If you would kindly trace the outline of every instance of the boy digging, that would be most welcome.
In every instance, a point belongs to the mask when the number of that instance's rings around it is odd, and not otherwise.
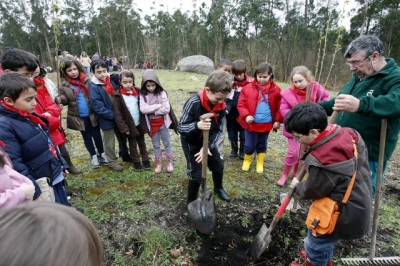
[[[224,163],[220,156],[216,143],[222,133],[221,122],[225,115],[225,104],[224,100],[232,89],[232,83],[230,75],[226,72],[219,70],[215,70],[208,76],[204,89],[197,94],[188,99],[183,108],[182,115],[178,125],[178,130],[181,135],[181,142],[184,153],[187,160],[187,173],[189,178],[188,191],[188,203],[196,200],[200,185],[202,181],[201,172],[202,154],[203,134],[203,130],[209,130],[209,148],[208,167],[212,173],[214,187],[214,191],[221,199],[229,202],[230,198],[223,188],[223,177]],[[200,121],[200,116],[207,113],[214,113],[213,118]]]

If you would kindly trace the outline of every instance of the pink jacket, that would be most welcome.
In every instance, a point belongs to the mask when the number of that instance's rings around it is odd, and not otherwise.
[[[14,207],[24,202],[25,200],[25,195],[23,191],[19,186],[24,183],[32,185],[32,182],[26,177],[13,170],[11,163],[7,157],[6,159],[6,164],[0,170],[0,208],[5,208]]]
[[[167,95],[165,91],[162,91],[160,94],[156,95],[152,94],[154,93],[149,93],[146,95],[141,94],[140,97],[140,112],[142,112],[146,117],[147,127],[148,125],[149,130],[151,130],[150,119],[150,117],[159,117],[163,116],[164,118],[164,124],[167,129],[168,129],[172,122],[172,121],[169,115],[170,109],[170,104]],[[157,104],[162,104],[162,108],[157,110],[156,107]]]
[[[294,90],[291,87],[289,88],[281,91],[281,99],[280,112],[283,117],[285,117],[288,112],[297,104],[299,103],[301,98],[300,95],[296,94]],[[312,81],[311,83],[310,81],[310,98],[315,100],[314,101],[316,102],[320,102],[325,101],[329,99],[329,94],[324,87],[320,84],[316,82]],[[284,129],[283,131],[283,135],[287,137],[292,138],[292,135],[289,133]]]

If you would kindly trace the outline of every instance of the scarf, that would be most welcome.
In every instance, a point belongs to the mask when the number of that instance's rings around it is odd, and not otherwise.
[[[254,84],[257,88],[259,92],[260,95],[261,93],[260,97],[262,96],[263,97],[265,102],[267,103],[269,102],[265,95],[266,93],[267,95],[273,86],[271,85],[275,84],[273,82],[269,82],[264,85],[261,85],[257,80],[253,80]],[[258,99],[260,100],[260,98]]]
[[[319,141],[325,137],[335,132],[338,126],[337,124],[328,124],[328,125],[325,130],[318,135],[310,144],[310,146],[311,146]]]
[[[291,89],[300,97],[300,101],[298,102],[305,102],[306,100],[306,93],[307,91],[305,87],[305,89],[301,89],[295,86],[292,86]],[[312,98],[311,88],[310,86],[310,102],[315,102],[315,100],[313,96]]]
[[[110,77],[108,74],[105,80],[100,80],[99,78],[99,81],[103,83],[105,85],[105,89],[108,95],[111,96],[114,94],[114,88],[111,83],[110,81]]]
[[[123,95],[129,96],[133,96],[138,97],[138,95],[135,88],[133,87],[132,86],[131,91],[127,91],[122,87],[120,87],[120,93]]]
[[[39,89],[43,88],[45,87],[45,83],[43,77],[39,76],[38,76],[34,78],[34,82],[38,90]]]
[[[46,127],[46,123],[42,120],[40,119],[40,115],[35,116],[37,115],[30,114],[6,104],[3,100],[0,101],[1,105],[6,109],[19,114],[20,115],[27,118],[32,122],[36,124],[40,125],[45,128]]]
[[[200,98],[201,104],[204,109],[206,109],[207,112],[212,113],[213,113],[216,123],[218,124],[218,116],[217,112],[225,110],[226,106],[224,101],[213,106],[213,108],[211,108],[211,105],[209,100],[207,96],[207,92],[205,88],[203,90],[198,93]]]
[[[78,87],[76,91],[76,96],[78,96],[80,92],[81,89],[83,89],[83,91],[86,97],[89,97],[88,89],[84,83],[86,76],[86,74],[82,72],[80,72],[78,79],[70,79],[69,77],[67,81],[73,85],[79,86]]]
[[[241,81],[237,81],[235,78],[233,81],[233,87],[236,92],[239,89],[237,88],[243,87],[248,84],[251,83],[251,79],[246,75],[245,74],[245,79]]]

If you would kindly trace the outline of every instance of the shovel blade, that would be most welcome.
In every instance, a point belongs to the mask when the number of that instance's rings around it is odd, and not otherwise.
[[[251,258],[252,261],[256,261],[261,255],[268,246],[271,240],[271,230],[264,224],[263,224],[256,236],[256,237],[253,241],[250,252]]]
[[[208,235],[212,233],[216,226],[216,220],[215,205],[212,193],[206,194],[201,194],[199,198],[192,202],[188,206],[188,210],[195,227],[200,233]]]

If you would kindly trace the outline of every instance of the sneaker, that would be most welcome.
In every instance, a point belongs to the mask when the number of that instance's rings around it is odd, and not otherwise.
[[[134,165],[134,169],[139,172],[143,171],[143,167],[140,162],[135,162],[133,163]]]
[[[100,158],[99,156],[99,161],[105,165],[108,165],[108,160],[105,154],[106,153],[101,153]]]
[[[111,169],[115,171],[119,171],[117,172],[123,171],[124,168],[118,164],[114,166],[110,166]]]
[[[97,155],[93,155],[92,157],[92,161],[91,162],[92,168],[98,168],[100,167],[99,160]]]
[[[147,161],[143,161],[143,168],[146,170],[151,170],[152,168],[149,160],[145,160]]]

